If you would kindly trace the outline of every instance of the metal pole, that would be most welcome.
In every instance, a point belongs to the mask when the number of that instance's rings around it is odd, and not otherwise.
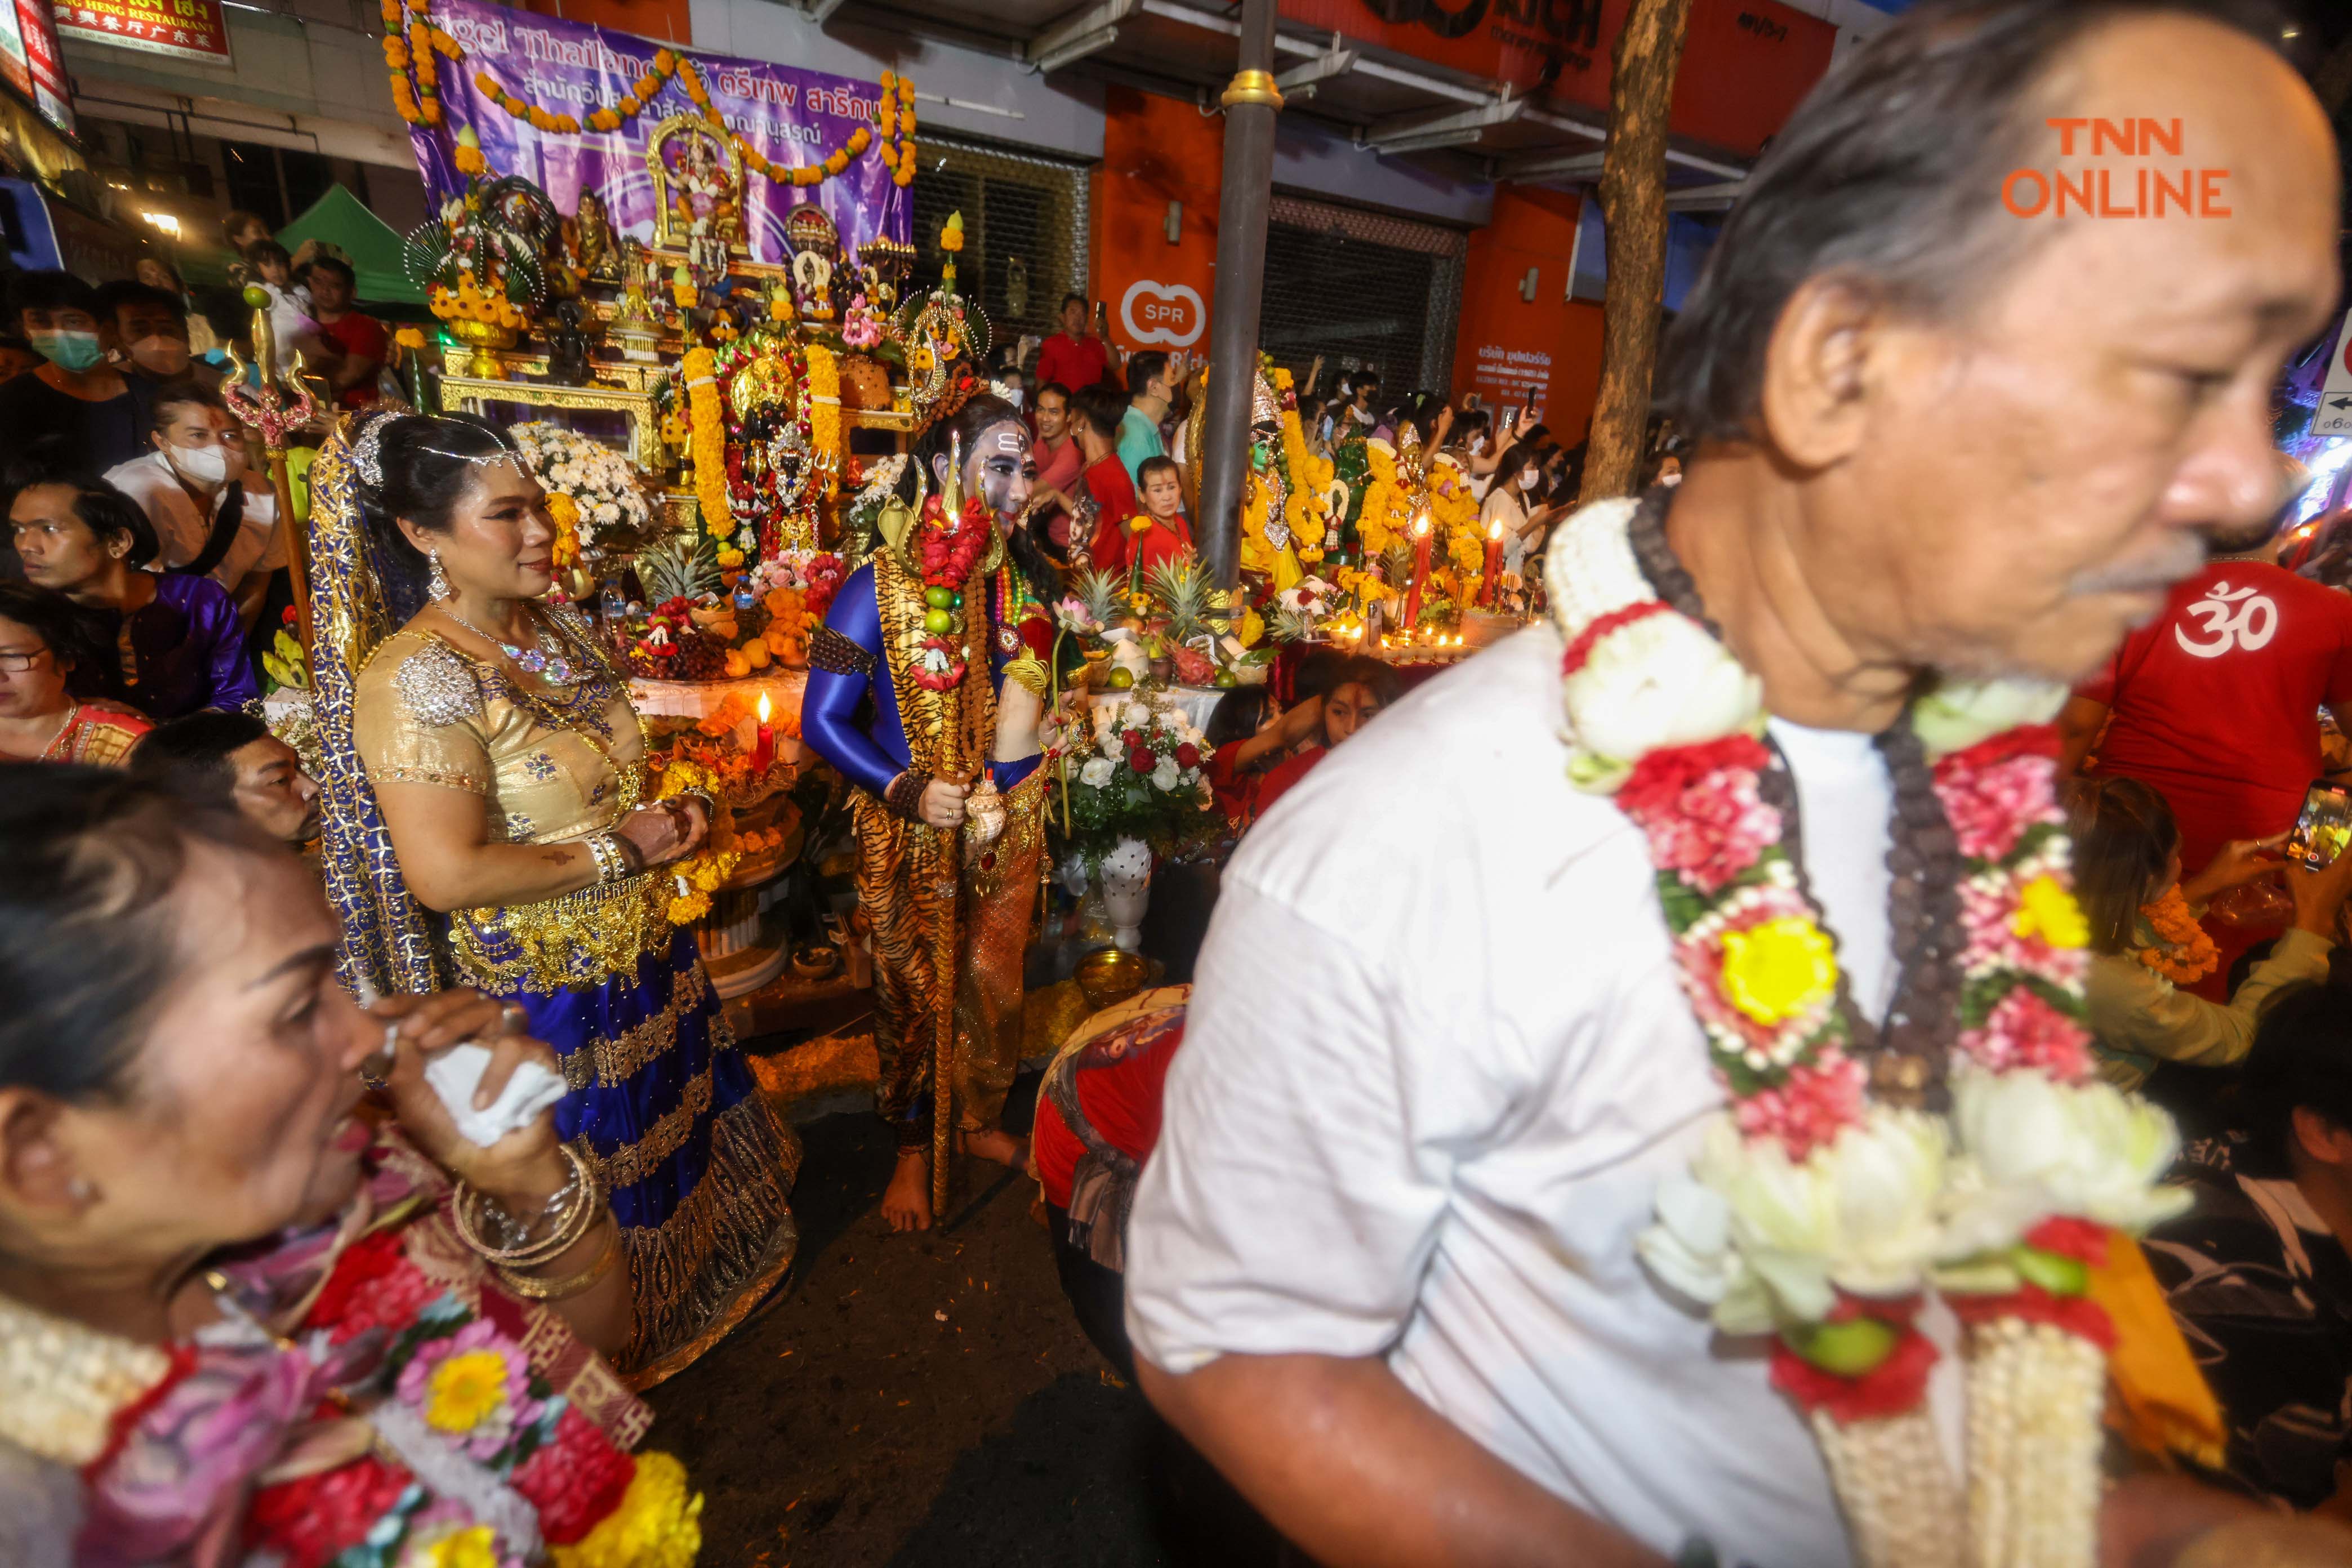
[[[1272,77],[1276,0],[1243,0],[1237,73],[1222,97],[1226,120],[1206,405],[1202,435],[1202,474],[1196,530],[1218,611],[1238,584],[1240,520],[1248,471],[1249,418],[1257,355],[1276,115],[1283,100]]]

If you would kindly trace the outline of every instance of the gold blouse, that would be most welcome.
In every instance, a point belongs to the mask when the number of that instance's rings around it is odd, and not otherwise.
[[[384,640],[357,679],[353,725],[355,743],[373,784],[424,783],[482,796],[488,842],[547,843],[576,839],[608,826],[638,801],[646,743],[624,682],[606,668],[569,689],[523,686],[496,665],[476,658],[430,631],[410,626]]]
[[[646,744],[624,680],[608,664],[578,618],[559,611],[551,617],[574,653],[591,659],[594,672],[576,686],[560,689],[523,684],[497,665],[474,658],[432,632],[411,626],[385,639],[357,679],[353,719],[354,742],[373,784],[421,783],[480,796],[487,842],[541,844],[574,841],[608,827],[641,801]],[[527,986],[541,993],[635,974],[644,954],[663,950],[670,936],[664,879],[642,874],[533,902],[452,912],[447,934],[448,952],[463,982],[503,996]]]

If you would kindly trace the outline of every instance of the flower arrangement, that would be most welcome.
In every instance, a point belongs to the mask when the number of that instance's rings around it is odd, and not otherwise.
[[[844,174],[852,162],[877,149],[898,186],[909,184],[915,169],[913,87],[904,78],[887,72],[881,77],[876,111],[879,132],[862,125],[815,164],[797,167],[775,164],[730,126],[713,102],[695,64],[674,48],[657,48],[651,66],[616,102],[589,111],[586,128],[606,133],[620,130],[643,112],[674,80],[701,117],[727,138],[747,168],[774,183],[806,188]],[[427,18],[431,0],[405,0],[413,17],[404,26],[403,0],[383,0],[383,53],[396,110],[407,124],[437,127],[443,122],[435,63],[436,54],[457,64],[467,58],[463,44]],[[486,68],[477,68],[471,79],[475,89],[505,112],[545,133],[572,134],[582,131],[582,120],[568,110],[545,109],[511,91]]]
[[[830,500],[838,494],[840,465],[844,453],[841,387],[838,361],[831,350],[821,343],[810,343],[805,350],[806,374],[803,388],[812,452],[822,477],[824,500]]]
[[[1382,557],[1393,545],[1409,540],[1412,510],[1411,500],[1399,480],[1395,447],[1385,440],[1367,439],[1363,444],[1366,476],[1356,522],[1363,555],[1369,560]]]
[[[637,534],[651,525],[652,512],[632,464],[624,454],[591,437],[544,420],[515,426],[509,429],[531,472],[550,494],[550,510],[565,532],[572,536],[572,552],[597,544],[602,530],[620,530]]]
[[[1444,550],[1444,557],[1454,576],[1450,596],[1459,604],[1475,603],[1483,584],[1486,542],[1479,523],[1480,505],[1466,471],[1452,452],[1439,452],[1431,459],[1428,488],[1433,523]]]
[[[1293,379],[1289,370],[1277,367],[1270,372],[1281,410],[1282,460],[1286,466],[1287,481],[1283,514],[1301,562],[1313,563],[1322,559],[1330,525],[1328,494],[1334,472],[1331,460],[1315,454],[1306,441]]]
[[[841,331],[845,347],[859,351],[870,350],[879,345],[884,336],[884,323],[880,313],[874,309],[865,293],[861,291],[853,295],[846,310]]]
[[[372,1331],[384,1341],[381,1363],[356,1394],[380,1440],[355,1458],[259,1488],[247,1510],[245,1550],[292,1568],[368,1565],[432,1568],[499,1568],[544,1545],[554,1568],[688,1568],[700,1550],[700,1503],[676,1459],[659,1453],[628,1454],[550,1386],[499,1319],[476,1313],[409,1256],[400,1231],[378,1230],[342,1248],[302,1324],[320,1347],[343,1346]],[[509,1535],[518,1498],[536,1518],[537,1542]],[[432,1456],[432,1464],[411,1470],[408,1455]]]
[[[1223,826],[1202,768],[1210,748],[1179,706],[1163,693],[1138,692],[1124,701],[1106,701],[1068,712],[1047,750],[1045,764],[1066,790],[1066,825],[1072,849],[1091,865],[1124,837],[1142,839],[1162,858],[1204,840]]]
[[[1764,781],[1776,763],[1763,742],[1762,689],[1707,629],[1656,596],[1634,555],[1635,502],[1588,507],[1555,538],[1547,573],[1567,647],[1562,687],[1573,783],[1613,799],[1646,837],[1680,983],[1730,1100],[1685,1178],[1661,1184],[1656,1221],[1637,1245],[1657,1279],[1710,1309],[1727,1334],[1774,1333],[1773,1381],[1805,1414],[1824,1450],[1864,1564],[1950,1563],[1964,1533],[1987,1563],[2089,1563],[2095,1556],[2100,1399],[2111,1325],[2086,1293],[2111,1227],[2137,1231],[2187,1202],[2158,1185],[2177,1143],[2167,1118],[2095,1077],[2083,1016],[2088,926],[2074,899],[2047,722],[2064,691],[2005,683],[1936,689],[1909,717],[1962,858],[1960,992],[1948,1118],[1879,1095],[1853,1049],[1834,943],[1783,837],[1788,825]],[[1937,1351],[1912,1325],[1920,1295],[1934,1287],[1971,1330],[1969,1474],[1964,1489],[1933,1463],[1924,1391]]]

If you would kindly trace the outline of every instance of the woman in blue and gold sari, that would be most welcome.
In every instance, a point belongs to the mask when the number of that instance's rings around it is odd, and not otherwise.
[[[635,1284],[633,1331],[618,1365],[640,1389],[677,1373],[743,1320],[789,1268],[797,1237],[786,1200],[798,1147],[755,1091],[688,933],[669,925],[662,866],[692,853],[709,829],[709,799],[643,800],[644,738],[621,676],[575,613],[537,603],[551,581],[546,498],[501,431],[470,421],[386,413],[367,417],[324,448],[312,470],[316,703],[324,753],[326,882],[344,921],[346,979],[383,994],[467,985],[516,1003],[561,1056],[570,1090],[557,1110],[558,1131],[592,1162],[622,1226]]]

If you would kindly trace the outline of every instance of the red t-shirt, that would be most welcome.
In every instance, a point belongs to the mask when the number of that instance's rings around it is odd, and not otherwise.
[[[1078,341],[1058,332],[1046,338],[1042,345],[1036,369],[1036,384],[1041,386],[1049,382],[1058,382],[1073,393],[1103,381],[1108,368],[1108,357],[1102,341],[1091,335]]]
[[[2182,865],[2193,875],[2225,841],[2269,837],[2291,828],[2322,759],[2317,710],[2352,702],[2352,598],[2265,563],[2213,562],[2175,589],[2161,616],[2127,637],[2105,670],[2079,691],[2107,705],[2112,718],[2096,751],[2098,772],[2140,779],[2165,797],[2180,826]]]
[[[1183,1040],[1184,1009],[1176,1007],[1147,1013],[1118,1026],[1083,1048],[1074,1079],[1077,1100],[1086,1121],[1106,1142],[1141,1163],[1148,1161],[1160,1134],[1164,1086],[1169,1066]],[[1047,1204],[1067,1209],[1076,1165],[1086,1151],[1047,1096],[1039,1094],[1032,1136],[1036,1168]],[[1113,1048],[1121,1053],[1106,1060]]]
[[[1086,467],[1081,444],[1074,436],[1066,436],[1057,451],[1041,440],[1032,448],[1040,467],[1035,484],[1072,495]],[[1068,516],[1058,506],[1050,510],[1048,527],[1056,543],[1067,547]]]
[[[1126,466],[1114,449],[1085,469],[1086,485],[1097,509],[1097,527],[1091,551],[1096,569],[1115,574],[1127,570],[1126,523],[1141,510]]]
[[[1164,523],[1155,519],[1151,527],[1142,533],[1129,533],[1128,552],[1131,563],[1142,573],[1148,574],[1158,565],[1194,548],[1189,524],[1181,512]]]
[[[372,359],[382,366],[391,340],[383,326],[373,318],[356,310],[349,310],[335,322],[320,322],[320,336],[350,356]],[[373,376],[341,393],[338,400],[343,406],[358,406],[374,402],[378,394]]]
[[[1257,814],[1261,818],[1270,810],[1280,796],[1299,783],[1318,765],[1330,754],[1330,747],[1319,744],[1284,761],[1265,774],[1259,787],[1256,806]]]

